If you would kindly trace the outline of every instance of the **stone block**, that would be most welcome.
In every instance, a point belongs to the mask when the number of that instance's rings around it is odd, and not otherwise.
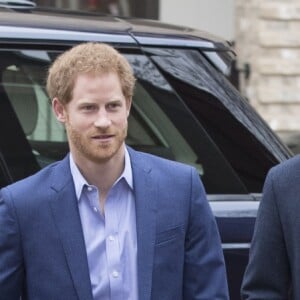
[[[271,2],[261,1],[259,9],[259,14],[261,18],[268,19],[289,20],[299,20],[300,22],[300,4],[298,1],[292,2],[281,1],[281,2],[274,1]]]
[[[258,37],[260,45],[263,47],[300,47],[300,21],[292,21],[288,22],[282,21],[274,21],[260,20],[259,23]]]
[[[259,73],[263,75],[280,75],[284,76],[291,75],[295,76],[296,75],[300,75],[300,58],[292,58],[288,59],[286,58],[280,57],[264,56],[266,57],[262,57],[258,58],[257,63],[257,68]]]
[[[271,105],[266,105],[258,107],[257,110],[258,112],[274,131],[284,132],[299,131],[300,129],[300,117],[299,119],[300,111],[300,104],[288,105],[283,106],[279,105],[269,104]]]
[[[258,84],[257,88],[257,92],[259,103],[268,104],[280,104],[283,106],[293,104],[295,103],[300,105],[300,76],[295,77],[291,76],[286,78],[274,76],[262,76]]]

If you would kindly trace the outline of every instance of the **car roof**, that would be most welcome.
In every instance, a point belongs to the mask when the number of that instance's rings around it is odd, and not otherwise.
[[[115,34],[117,43],[129,43],[142,45],[151,45],[189,47],[195,47],[208,50],[231,51],[230,43],[222,39],[207,33],[186,27],[177,26],[163,23],[158,21],[133,18],[124,18],[85,12],[74,12],[63,10],[36,8],[29,11],[16,11],[4,8],[0,8],[0,34],[2,38],[16,37],[18,29],[22,32],[24,38],[27,29],[31,29],[31,37],[38,36],[38,29],[40,32],[39,38],[49,39],[46,32],[56,31],[56,40],[62,39],[66,40],[65,34],[68,32],[78,33],[75,39],[80,41],[81,37],[80,33],[84,33],[86,37],[82,39],[95,40],[90,35],[100,34],[104,35],[109,34],[111,39]],[[108,42],[113,42],[113,40],[109,40]]]

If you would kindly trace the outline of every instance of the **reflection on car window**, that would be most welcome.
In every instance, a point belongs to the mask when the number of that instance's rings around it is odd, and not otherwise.
[[[203,175],[203,170],[201,164],[197,162],[197,156],[196,154],[182,135],[166,114],[148,93],[140,83],[137,83],[133,100],[133,108],[129,120],[129,126],[127,144],[138,150],[144,151],[170,159],[187,163],[196,167],[200,175]]]
[[[32,52],[27,58],[22,51],[18,57],[24,58],[18,61],[18,64],[12,64],[7,66],[2,75],[4,89],[11,103],[22,126],[24,132],[32,148],[32,151],[41,167],[43,167],[50,163],[63,157],[68,150],[65,133],[62,125],[57,122],[53,114],[44,86],[44,81],[41,81],[40,78],[45,78],[45,64],[37,65],[36,64],[30,65],[32,57],[36,56],[38,58],[42,55],[41,51]]]
[[[14,52],[4,51],[1,54],[1,63],[0,70],[1,74],[0,89],[0,138],[0,173],[1,181],[1,186],[25,177],[37,171],[39,168],[38,164],[26,137],[26,133],[30,132],[35,126],[34,120],[31,120],[31,114],[35,113],[36,105],[30,106],[31,96],[31,81],[23,74],[19,72],[18,64]],[[21,104],[19,119],[16,115],[13,108],[15,104],[13,100],[16,94],[22,95],[23,99]],[[22,81],[22,85],[17,83]],[[10,92],[11,97],[7,96]]]

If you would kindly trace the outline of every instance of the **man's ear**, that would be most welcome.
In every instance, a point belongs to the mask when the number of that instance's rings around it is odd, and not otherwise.
[[[55,97],[52,101],[52,108],[54,113],[56,117],[59,122],[64,123],[66,122],[66,113],[65,106],[61,103],[57,97]]]

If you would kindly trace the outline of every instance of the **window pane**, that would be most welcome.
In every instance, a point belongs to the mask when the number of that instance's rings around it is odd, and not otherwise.
[[[191,110],[188,109],[186,105],[176,94],[171,86],[162,75],[156,67],[152,64],[148,58],[142,55],[128,55],[127,57],[134,69],[136,75],[140,84],[148,93],[147,97],[140,95],[137,91],[134,102],[138,105],[144,105],[140,108],[156,127],[155,132],[160,132],[161,138],[161,144],[169,153],[169,158],[195,166],[201,175],[207,192],[216,194],[223,193],[244,193],[248,191],[224,156],[203,127],[195,117]],[[159,110],[152,109],[152,106],[157,106]]]
[[[263,121],[253,110],[223,76],[217,72],[197,50],[165,50],[163,53],[161,50],[151,57],[176,91],[182,98],[213,140],[237,174],[240,179],[250,192],[261,192],[264,179],[269,168],[279,160],[283,152],[274,152],[273,149],[280,149],[278,146],[278,141]],[[155,51],[151,50],[152,55]],[[275,158],[274,154],[279,156]]]

